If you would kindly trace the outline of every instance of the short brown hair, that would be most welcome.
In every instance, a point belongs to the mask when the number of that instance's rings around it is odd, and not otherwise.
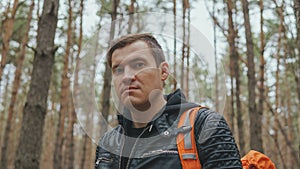
[[[152,51],[153,56],[157,65],[157,66],[164,61],[165,61],[165,57],[161,46],[158,42],[154,36],[148,33],[145,33],[141,34],[130,34],[122,37],[113,41],[109,50],[108,49],[107,57],[107,61],[111,68],[112,64],[112,55],[114,51],[120,48],[122,48],[133,43],[137,41],[141,41],[145,42]]]

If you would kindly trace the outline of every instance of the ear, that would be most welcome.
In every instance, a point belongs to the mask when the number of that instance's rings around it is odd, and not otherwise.
[[[169,66],[167,62],[162,62],[159,67],[161,71],[160,74],[161,72],[161,80],[164,81],[168,78],[169,72]]]

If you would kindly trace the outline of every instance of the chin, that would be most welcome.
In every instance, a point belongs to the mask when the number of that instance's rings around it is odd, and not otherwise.
[[[143,107],[143,110],[146,104],[146,102],[141,101],[143,100],[138,100],[134,99],[126,98],[123,103],[126,108],[131,109],[135,109],[140,110],[139,106],[140,107]]]

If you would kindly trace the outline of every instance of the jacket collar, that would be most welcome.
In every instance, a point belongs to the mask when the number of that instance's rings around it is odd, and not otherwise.
[[[175,114],[180,114],[184,112],[186,110],[190,108],[199,106],[193,103],[187,102],[184,95],[180,89],[178,89],[172,93],[169,94],[164,96],[167,102],[165,106],[155,115],[152,121],[147,124],[149,125],[153,125],[158,131],[160,133],[167,130],[172,124],[169,124],[168,119],[167,117],[172,114],[177,113]],[[119,124],[123,126],[125,128],[125,132],[128,129],[132,128],[132,121],[124,117],[123,115],[119,114],[118,117]],[[129,113],[125,116],[130,117],[130,113],[126,108],[123,113]]]

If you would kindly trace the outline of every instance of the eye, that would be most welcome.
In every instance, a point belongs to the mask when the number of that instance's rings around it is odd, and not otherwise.
[[[134,68],[139,69],[144,67],[146,65],[142,62],[137,62],[135,63],[134,64]]]
[[[114,75],[118,75],[124,72],[124,68],[119,66],[120,67],[117,67],[113,69],[113,73]]]

